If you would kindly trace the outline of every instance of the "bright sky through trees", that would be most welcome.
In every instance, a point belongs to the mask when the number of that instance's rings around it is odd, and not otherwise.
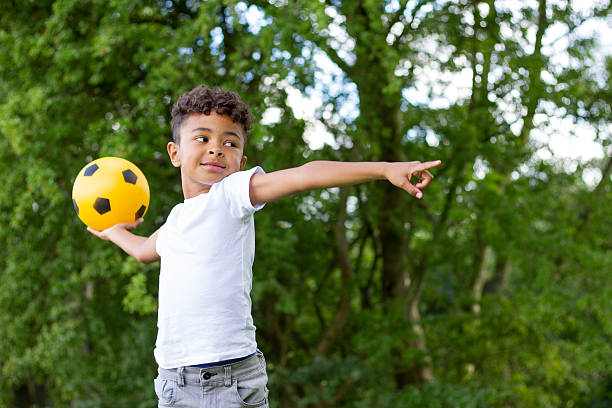
[[[536,115],[532,139],[539,147],[537,157],[546,160],[570,159],[565,169],[571,172],[577,161],[584,161],[609,155],[596,140],[596,131],[591,125],[580,120],[562,116],[545,104],[541,107],[546,113]],[[319,68],[317,83],[306,96],[286,83],[288,102],[297,117],[308,122],[306,137],[312,149],[319,149],[325,144],[336,146],[333,136],[327,132],[322,122],[318,120],[317,111],[323,110],[322,116],[326,114],[321,97],[323,90],[334,93],[340,91],[343,73],[324,53],[315,51],[315,59]],[[403,90],[404,97],[410,104],[419,104],[435,108],[445,108],[459,100],[468,98],[471,87],[471,70],[465,60],[466,68],[457,74],[433,70],[419,73],[420,78],[414,86]],[[595,56],[592,70],[605,82],[603,75],[605,57],[612,55],[612,28],[609,20],[592,19],[570,35],[577,37],[587,37],[595,33],[598,40],[598,51]],[[571,62],[566,50],[569,39],[561,24],[553,24],[545,35],[543,52],[560,66],[565,66]],[[335,30],[338,41],[335,46],[342,50],[341,56],[349,63],[351,59],[352,41],[341,26],[343,22],[340,18]],[[352,120],[358,116],[358,101],[356,88],[350,83],[350,88],[341,90],[352,96],[340,112]],[[508,1],[498,1],[499,8],[512,11],[520,19],[520,8],[524,6],[524,2]],[[245,14],[248,21],[258,27],[265,16],[252,6]],[[572,7],[579,11],[586,12],[599,2],[595,0],[572,1]],[[263,123],[273,123],[279,120],[280,111],[272,106],[262,117]],[[442,54],[449,52],[440,48],[433,39],[422,44],[425,52]],[[585,181],[593,185],[598,181],[595,170]],[[525,48],[533,47],[534,31],[528,33],[529,43],[524,44]],[[554,83],[554,75],[545,71],[543,81]],[[339,18],[333,8],[328,7],[328,15],[335,19]],[[480,6],[482,15],[488,14],[488,6],[481,2]],[[427,141],[436,146],[436,134],[430,134]],[[513,34],[511,27],[501,27],[502,33]],[[398,7],[396,2],[390,2],[389,7]],[[427,5],[420,12],[427,13]],[[509,104],[501,100],[496,100],[500,104]],[[403,69],[398,66],[398,75]],[[532,2],[536,9],[538,2]],[[607,132],[612,133],[612,125]],[[466,14],[465,19],[473,18]],[[517,130],[520,124],[517,120]]]

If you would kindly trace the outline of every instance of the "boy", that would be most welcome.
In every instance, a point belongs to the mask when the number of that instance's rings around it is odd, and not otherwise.
[[[429,162],[383,163],[311,162],[299,167],[266,173],[258,166],[243,172],[247,158],[244,153],[252,118],[246,105],[232,92],[200,86],[180,96],[172,110],[173,141],[168,143],[167,150],[173,165],[180,168],[182,188],[185,200],[173,208],[164,225],[148,238],[130,233],[143,219],[130,224],[119,224],[101,232],[89,229],[96,236],[113,242],[141,262],[147,263],[161,260],[159,284],[158,333],[154,355],[159,366],[155,387],[160,406],[191,407],[207,406],[232,407],[267,407],[267,378],[264,355],[257,349],[251,310],[252,265],[254,256],[254,212],[262,208],[266,203],[301,191],[338,186],[385,178],[418,198],[433,178],[428,169],[439,165],[441,161]],[[420,178],[414,186],[409,182],[413,175]]]

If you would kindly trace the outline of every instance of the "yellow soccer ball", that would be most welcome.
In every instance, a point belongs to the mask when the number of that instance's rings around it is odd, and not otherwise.
[[[72,196],[74,207],[78,216],[84,224],[96,230],[101,231],[119,223],[130,223],[144,216],[149,206],[150,194],[148,183],[142,171],[135,165],[129,161],[118,157],[103,157],[88,163],[78,174],[73,185]]]

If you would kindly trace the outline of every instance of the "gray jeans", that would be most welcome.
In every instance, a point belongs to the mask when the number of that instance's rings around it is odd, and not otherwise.
[[[159,407],[200,408],[268,407],[268,400],[267,377],[265,359],[262,352],[258,351],[256,355],[245,360],[230,365],[208,368],[182,367],[175,369],[168,369],[158,368],[158,376],[155,380],[155,389],[159,402]]]

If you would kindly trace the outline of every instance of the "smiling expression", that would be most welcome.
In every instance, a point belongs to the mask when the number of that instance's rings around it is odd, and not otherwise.
[[[227,176],[242,169],[248,159],[243,154],[245,139],[244,131],[240,124],[234,123],[228,115],[220,115],[213,111],[209,115],[201,114],[190,114],[182,125],[180,131],[180,143],[171,142],[167,144],[168,153],[172,162],[175,167],[180,167],[183,192],[186,199],[208,192],[213,184]]]

